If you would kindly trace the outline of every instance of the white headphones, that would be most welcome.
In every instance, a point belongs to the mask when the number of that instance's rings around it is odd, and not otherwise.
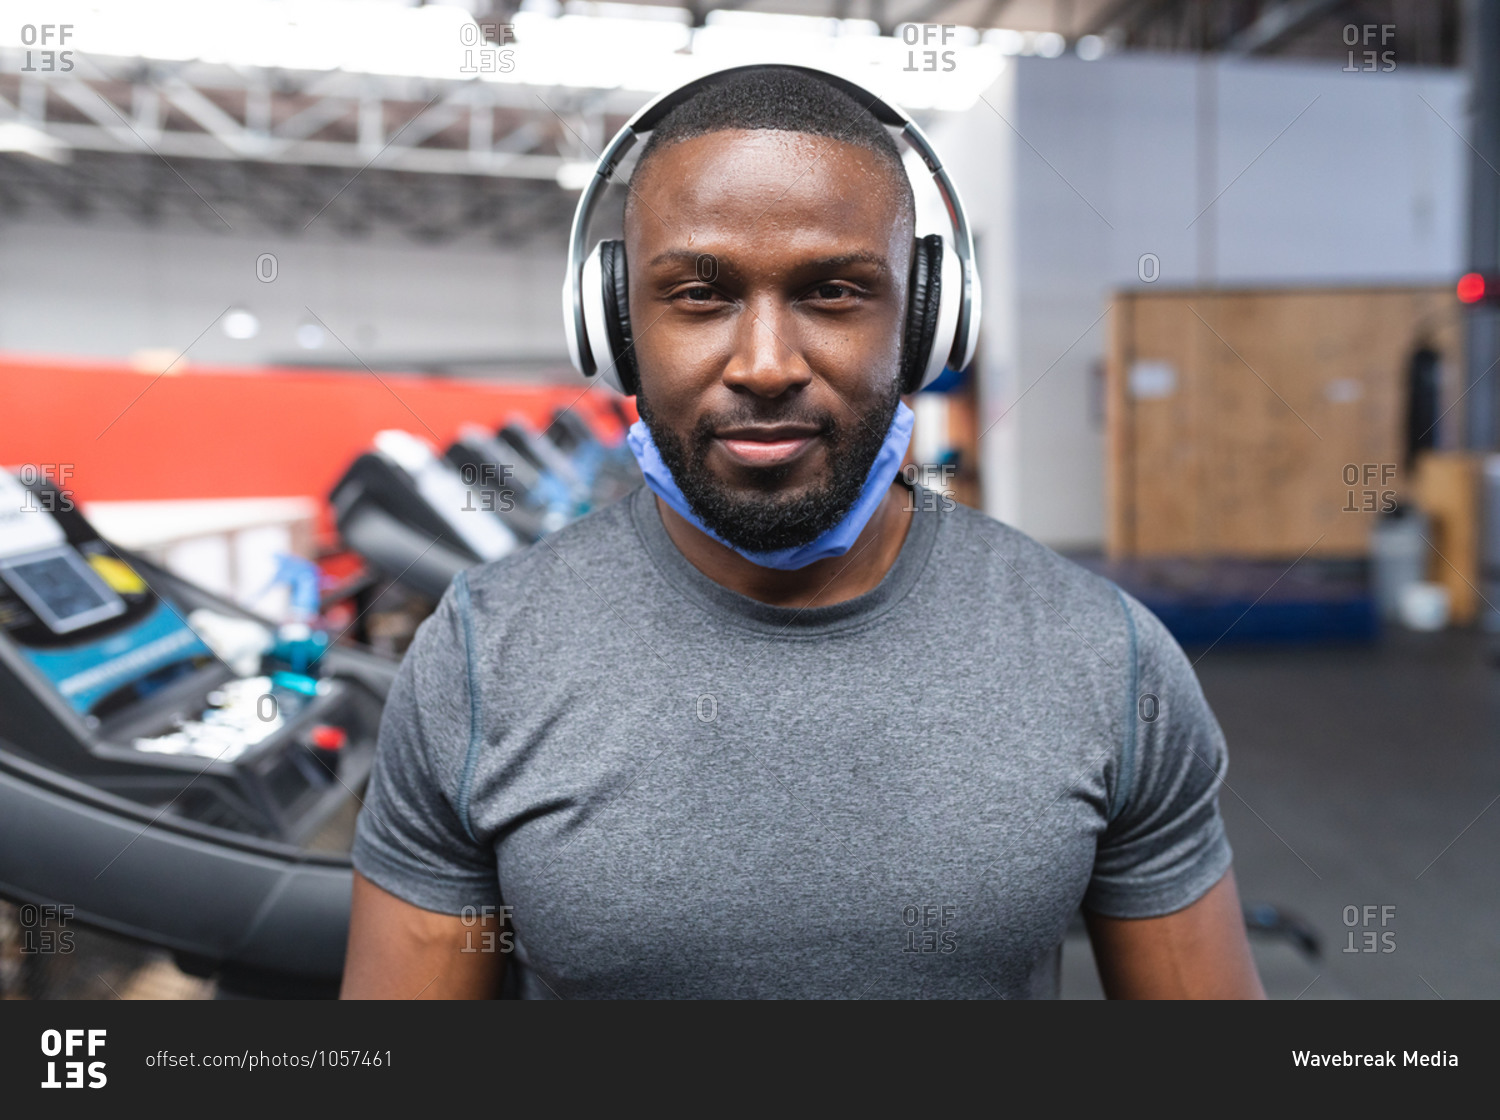
[[[971,232],[958,194],[926,136],[905,113],[852,82],[827,72],[804,66],[758,65],[731,68],[706,75],[657,97],[633,116],[608,144],[578,202],[570,236],[568,269],[562,291],[568,346],[573,365],[587,378],[599,377],[626,396],[637,393],[638,377],[628,307],[628,284],[623,241],[603,240],[586,253],[586,236],[594,211],[617,166],[642,134],[654,129],[672,110],[700,91],[751,69],[786,69],[808,74],[853,97],[884,125],[896,128],[930,171],[953,227],[951,240],[935,234],[917,238],[914,249],[901,363],[902,392],[914,392],[935,380],[945,367],[962,371],[972,360],[977,344],[980,314],[980,291]]]

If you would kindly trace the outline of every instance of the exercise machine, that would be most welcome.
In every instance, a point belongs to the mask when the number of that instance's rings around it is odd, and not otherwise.
[[[522,546],[522,538],[502,520],[497,509],[486,509],[481,485],[467,485],[453,464],[438,457],[425,441],[407,432],[388,430],[376,434],[374,449],[358,457],[329,495],[342,540],[383,576],[411,588],[437,602],[457,572],[506,555]]]
[[[71,907],[75,920],[171,949],[188,972],[219,975],[221,986],[251,993],[331,994],[341,976],[351,891],[350,844],[394,661],[306,633],[289,642],[273,624],[103,540],[64,494],[43,479],[29,484],[0,471],[0,894],[17,902]]]

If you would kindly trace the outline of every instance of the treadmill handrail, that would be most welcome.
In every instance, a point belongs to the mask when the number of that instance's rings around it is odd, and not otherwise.
[[[149,806],[112,793],[26,757],[13,742],[0,738],[0,776],[10,776],[27,784],[41,787],[54,794],[85,803],[98,810],[129,818],[144,825],[263,857],[298,864],[315,864],[336,867],[351,867],[349,855],[309,850],[281,842],[214,826],[154,810]],[[0,819],[0,837],[4,832],[4,822]]]
[[[24,902],[70,905],[76,920],[218,964],[246,967],[292,976],[334,978],[342,972],[352,891],[352,868],[346,858],[302,851],[269,851],[157,821],[139,827],[137,813],[107,803],[108,795],[81,795],[27,762],[0,750],[0,835],[13,830],[30,838],[30,844],[8,835],[0,846],[0,894]]]

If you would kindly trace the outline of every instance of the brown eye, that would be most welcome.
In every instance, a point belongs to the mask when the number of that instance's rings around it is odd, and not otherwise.
[[[815,298],[823,300],[839,300],[852,294],[849,288],[845,285],[833,283],[827,283],[818,286],[814,292]]]

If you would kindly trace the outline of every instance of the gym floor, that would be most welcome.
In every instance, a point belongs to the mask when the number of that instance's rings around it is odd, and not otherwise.
[[[1376,645],[1188,650],[1230,745],[1230,770],[1221,797],[1244,903],[1268,903],[1305,921],[1322,943],[1317,958],[1299,953],[1284,938],[1251,938],[1269,994],[1276,998],[1495,998],[1500,995],[1500,902],[1495,855],[1500,846],[1500,664],[1489,652],[1491,639],[1474,632],[1416,634],[1392,629]],[[1066,948],[1064,995],[1086,999],[1098,990],[1084,938],[1074,935]]]

